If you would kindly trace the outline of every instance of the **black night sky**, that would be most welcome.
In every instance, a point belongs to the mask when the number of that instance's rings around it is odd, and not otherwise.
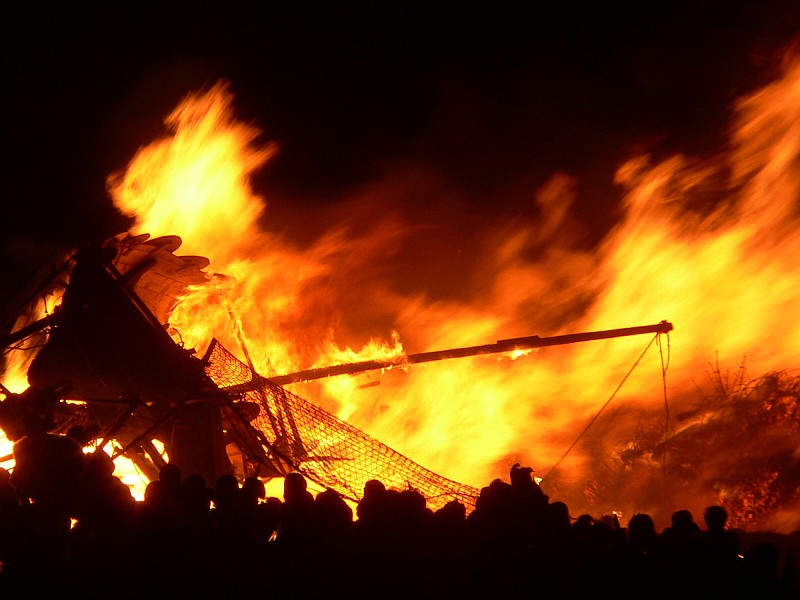
[[[455,3],[380,2],[294,3],[113,3],[100,8],[46,7],[5,10],[3,43],[4,136],[2,232],[3,301],[53,249],[103,239],[125,229],[126,220],[116,213],[105,191],[106,176],[125,167],[136,151],[164,133],[163,119],[185,95],[222,79],[230,81],[237,116],[263,130],[263,141],[275,140],[282,148],[252,184],[268,201],[266,221],[301,241],[322,232],[354,189],[383,176],[389,165],[404,162],[432,169],[458,193],[441,205],[423,195],[409,198],[392,208],[411,219],[477,222],[527,213],[534,190],[558,170],[580,180],[576,217],[597,237],[614,222],[613,170],[634,153],[711,153],[724,144],[732,100],[770,79],[781,51],[800,31],[800,3],[794,0],[640,3],[636,9],[607,3],[588,9],[577,3],[481,3],[471,9]]]

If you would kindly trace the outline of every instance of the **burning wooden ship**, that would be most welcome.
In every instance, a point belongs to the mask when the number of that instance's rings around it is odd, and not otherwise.
[[[672,323],[549,337],[528,336],[485,345],[406,355],[392,360],[355,362],[266,378],[214,339],[202,357],[182,344],[178,333],[169,331],[169,314],[189,285],[201,285],[209,279],[204,269],[210,262],[203,257],[175,255],[181,238],[121,234],[100,245],[81,248],[37,290],[37,297],[57,289],[64,293],[54,311],[5,336],[4,348],[35,338],[41,346],[27,371],[29,388],[18,395],[3,388],[4,399],[0,404],[0,426],[12,442],[22,438],[31,419],[44,424],[52,433],[65,434],[77,427],[90,433],[101,449],[113,441],[117,456],[124,453],[151,480],[167,460],[157,446],[162,445],[170,462],[178,465],[184,473],[201,473],[209,482],[226,473],[272,479],[296,470],[321,487],[333,489],[349,500],[358,501],[368,480],[377,479],[396,490],[411,487],[423,493],[432,509],[456,499],[472,510],[480,490],[434,473],[355,427],[282,387],[291,383],[375,369],[405,367],[416,363],[648,333],[666,333],[672,330]],[[7,312],[16,317],[19,306]]]

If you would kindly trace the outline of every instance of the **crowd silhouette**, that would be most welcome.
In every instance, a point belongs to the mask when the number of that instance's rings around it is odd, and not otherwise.
[[[507,481],[496,479],[483,488],[472,512],[455,500],[433,512],[418,491],[387,489],[378,479],[366,483],[361,500],[353,506],[331,489],[312,496],[302,473],[289,473],[284,480],[283,498],[268,497],[260,479],[222,476],[210,486],[202,477],[167,463],[139,502],[114,474],[114,464],[103,451],[83,455],[79,441],[38,430],[15,445],[16,466],[11,473],[0,469],[0,593],[5,597],[153,598],[259,594],[265,597],[368,598],[484,597],[585,598],[796,598],[799,590],[794,558],[770,540],[743,545],[740,533],[726,528],[727,513],[721,506],[708,506],[699,525],[688,510],[676,510],[670,526],[659,533],[648,514],[635,514],[623,525],[616,516],[571,515],[566,503],[551,500],[534,481],[530,468],[513,465]]]

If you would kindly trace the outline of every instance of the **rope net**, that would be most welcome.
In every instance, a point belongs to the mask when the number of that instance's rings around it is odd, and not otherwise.
[[[423,467],[358,429],[260,375],[214,340],[207,356],[206,373],[227,397],[236,398],[234,406],[257,406],[259,412],[243,410],[239,414],[245,414],[269,456],[276,457],[320,486],[334,490],[356,503],[361,499],[365,484],[372,479],[380,480],[387,488],[400,490],[413,488],[425,496],[429,509],[436,510],[452,500],[460,501],[470,513],[474,508],[480,490],[445,478]]]

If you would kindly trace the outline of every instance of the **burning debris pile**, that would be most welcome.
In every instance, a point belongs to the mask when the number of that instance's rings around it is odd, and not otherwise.
[[[665,413],[643,412],[626,421],[620,410],[615,416],[626,424],[619,427],[610,426],[589,443],[589,451],[595,458],[581,489],[559,489],[557,477],[549,483],[566,497],[585,497],[584,509],[593,514],[607,512],[616,507],[628,513],[644,510],[662,522],[668,522],[674,507],[683,505],[697,514],[708,504],[721,504],[728,512],[731,526],[749,530],[793,531],[797,526],[795,514],[800,504],[800,456],[797,449],[800,436],[800,376],[795,372],[774,372],[748,381],[742,368],[734,378],[723,377],[717,367],[712,376],[713,391],[700,393],[694,405],[675,415],[674,423],[665,434]],[[637,498],[637,506],[623,506],[623,498]]]
[[[769,529],[770,521],[794,517],[789,513],[800,505],[800,459],[797,442],[800,437],[800,376],[790,372],[776,372],[748,381],[743,371],[731,382],[718,376],[716,390],[710,395],[704,395],[697,410],[677,415],[681,428],[655,449],[654,458],[664,461],[666,473],[675,478],[684,486],[694,481],[718,492],[719,499],[731,516],[731,524],[736,527]]]
[[[26,374],[31,386],[21,394],[6,393],[0,408],[0,426],[13,442],[24,438],[33,420],[62,435],[74,428],[94,432],[91,438],[102,447],[111,442],[153,480],[166,461],[154,442],[164,445],[169,460],[188,473],[200,473],[210,483],[234,470],[225,449],[232,444],[240,458],[238,477],[276,477],[297,470],[324,488],[334,489],[352,501],[358,501],[368,480],[377,479],[397,489],[413,488],[421,492],[435,508],[455,499],[472,509],[479,491],[434,474],[357,429],[263,377],[214,340],[202,361],[170,339],[163,327],[180,293],[189,285],[201,285],[207,279],[202,270],[209,262],[199,257],[173,255],[181,243],[178,237],[119,236],[98,247],[81,249],[40,288],[38,296],[55,287],[63,291],[61,302],[51,314],[16,331],[3,340],[6,348],[36,335],[45,339]]]

